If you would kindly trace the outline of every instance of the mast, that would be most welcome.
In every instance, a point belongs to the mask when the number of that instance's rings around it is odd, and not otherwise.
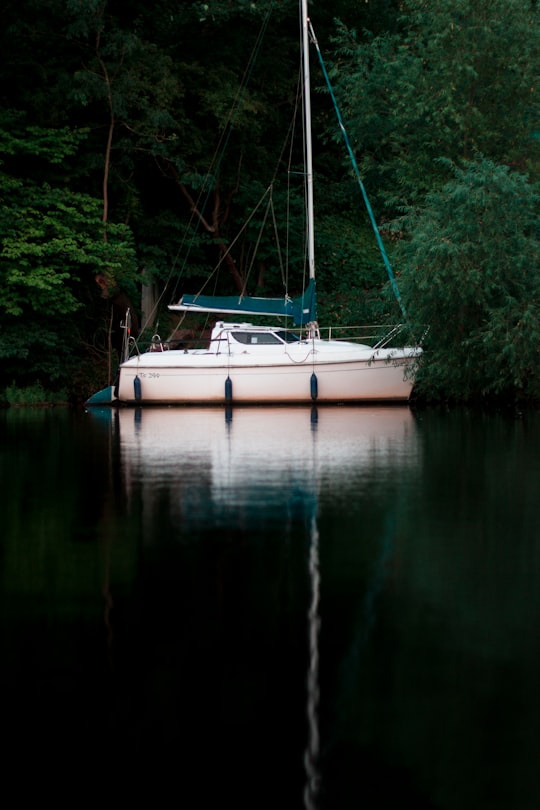
[[[310,68],[309,57],[309,31],[308,0],[301,0],[301,28],[302,50],[303,84],[304,117],[305,131],[305,158],[307,225],[307,243],[309,278],[314,280],[315,276],[314,224],[313,197],[312,137]]]

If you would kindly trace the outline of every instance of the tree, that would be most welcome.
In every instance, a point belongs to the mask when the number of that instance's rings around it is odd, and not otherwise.
[[[429,325],[425,342],[426,362],[419,379],[419,391],[430,398],[461,401],[489,397],[523,400],[540,398],[540,372],[538,368],[538,347],[540,343],[540,234],[538,227],[539,190],[526,177],[480,157],[466,164],[465,168],[447,165],[454,178],[441,188],[429,193],[421,213],[412,213],[407,225],[412,235],[410,241],[401,243],[402,287],[418,336]]]
[[[540,102],[537,78],[540,71],[540,21],[535,3],[530,0],[428,0],[403,0],[398,29],[373,36],[366,31],[361,38],[342,25],[337,38],[338,56],[332,74],[350,137],[355,143],[364,180],[381,219],[390,219],[389,232],[394,232],[394,260],[418,335],[428,326],[425,363],[416,389],[427,397],[459,400],[487,396],[534,398],[540,391],[534,358],[538,341],[538,233],[533,229],[537,210],[536,182],[540,176],[540,141],[538,133]]]
[[[449,179],[447,165],[437,160],[467,161],[480,152],[495,162],[516,167],[537,179],[540,171],[540,140],[534,136],[540,112],[540,98],[537,78],[540,71],[540,20],[535,4],[525,0],[403,0],[399,31],[373,36],[365,33],[363,39],[342,25],[337,39],[338,55],[333,78],[350,135],[359,154],[362,172],[369,189],[383,198],[393,215],[402,205],[420,202],[424,194]]]
[[[5,117],[0,132],[4,162],[0,174],[0,232],[3,236],[0,251],[0,379],[4,386],[13,380],[31,382],[40,377],[56,387],[68,387],[73,370],[84,358],[89,328],[87,309],[97,297],[96,272],[129,278],[134,268],[134,254],[129,229],[121,225],[107,225],[105,241],[100,201],[80,192],[74,191],[57,177],[53,185],[51,166],[59,167],[76,152],[81,136],[66,129],[56,131],[27,126],[16,116]]]

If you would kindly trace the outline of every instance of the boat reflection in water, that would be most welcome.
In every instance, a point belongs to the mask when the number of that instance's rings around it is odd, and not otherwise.
[[[320,773],[320,725],[319,720],[321,611],[324,607],[321,591],[320,545],[328,541],[318,521],[323,511],[326,525],[332,524],[332,511],[369,497],[375,486],[403,481],[403,472],[419,465],[415,418],[408,407],[328,407],[318,408],[248,407],[226,410],[220,407],[197,408],[123,408],[99,412],[110,421],[119,451],[128,500],[141,516],[143,546],[153,543],[156,523],[163,527],[163,510],[167,508],[169,530],[191,541],[202,532],[247,531],[253,546],[262,532],[270,532],[284,540],[294,531],[295,542],[300,535],[309,590],[304,586],[304,642],[308,657],[305,690],[304,737],[304,804],[307,809],[319,807]],[[386,503],[396,504],[389,493]],[[255,610],[253,605],[245,604],[246,611]]]
[[[151,406],[144,408],[123,408],[113,411],[124,467],[131,479],[150,488],[178,484],[184,490],[191,482],[199,487],[200,481],[186,473],[205,476],[212,502],[231,509],[248,501],[247,494],[263,500],[267,507],[269,499],[282,503],[288,485],[294,483],[311,493],[326,497],[346,482],[364,477],[369,471],[380,477],[417,464],[415,420],[408,406],[295,408],[277,407],[238,407],[228,410],[221,407],[188,408]]]

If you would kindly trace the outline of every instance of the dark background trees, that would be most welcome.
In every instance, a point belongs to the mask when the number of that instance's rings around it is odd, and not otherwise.
[[[340,25],[337,40],[340,55],[333,73],[366,180],[382,216],[387,215],[396,236],[394,258],[416,335],[429,328],[425,341],[426,357],[416,389],[431,398],[462,401],[485,398],[537,399],[540,392],[537,365],[540,345],[538,187],[540,164],[539,85],[539,24],[537,4],[528,0],[410,0],[401,3],[397,28],[374,36],[360,36]]]
[[[293,190],[288,237],[284,237],[287,182],[299,165],[299,152],[287,140],[297,88],[297,0],[207,2],[88,0],[7,0],[0,11],[0,388],[40,381],[78,400],[106,381],[110,310],[94,279],[99,272],[127,292],[137,313],[168,330],[166,305],[183,290],[196,291],[259,202],[270,182],[280,241],[290,243],[287,272],[301,271],[303,216],[299,187]],[[538,183],[540,138],[538,113],[539,31],[537,4],[531,0],[368,0],[312,0],[311,14],[363,177],[405,295],[414,330],[421,335],[427,326],[426,359],[417,387],[426,397],[460,399],[490,396],[536,398],[540,385],[535,359],[538,343]],[[313,60],[316,145],[318,283],[322,322],[331,315],[358,322],[399,317],[399,310],[385,286],[385,275],[344,150],[335,136],[334,113]],[[261,206],[242,235],[218,285],[245,284],[251,292],[279,292],[284,284],[273,231],[258,232],[265,211]],[[256,264],[252,256],[255,242],[260,242]],[[475,297],[475,308],[463,304]]]

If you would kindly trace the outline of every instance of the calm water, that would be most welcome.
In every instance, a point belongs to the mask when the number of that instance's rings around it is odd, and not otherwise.
[[[1,682],[4,773],[17,766],[25,771],[22,789],[44,796],[38,768],[46,774],[48,796],[70,796],[77,807],[92,788],[103,798],[139,799],[186,808],[229,805],[255,808],[393,808],[406,805],[444,810],[536,810],[540,805],[540,515],[540,414],[519,419],[465,413],[413,415],[407,408],[233,409],[154,409],[75,413],[62,410],[12,410],[1,412]]]

